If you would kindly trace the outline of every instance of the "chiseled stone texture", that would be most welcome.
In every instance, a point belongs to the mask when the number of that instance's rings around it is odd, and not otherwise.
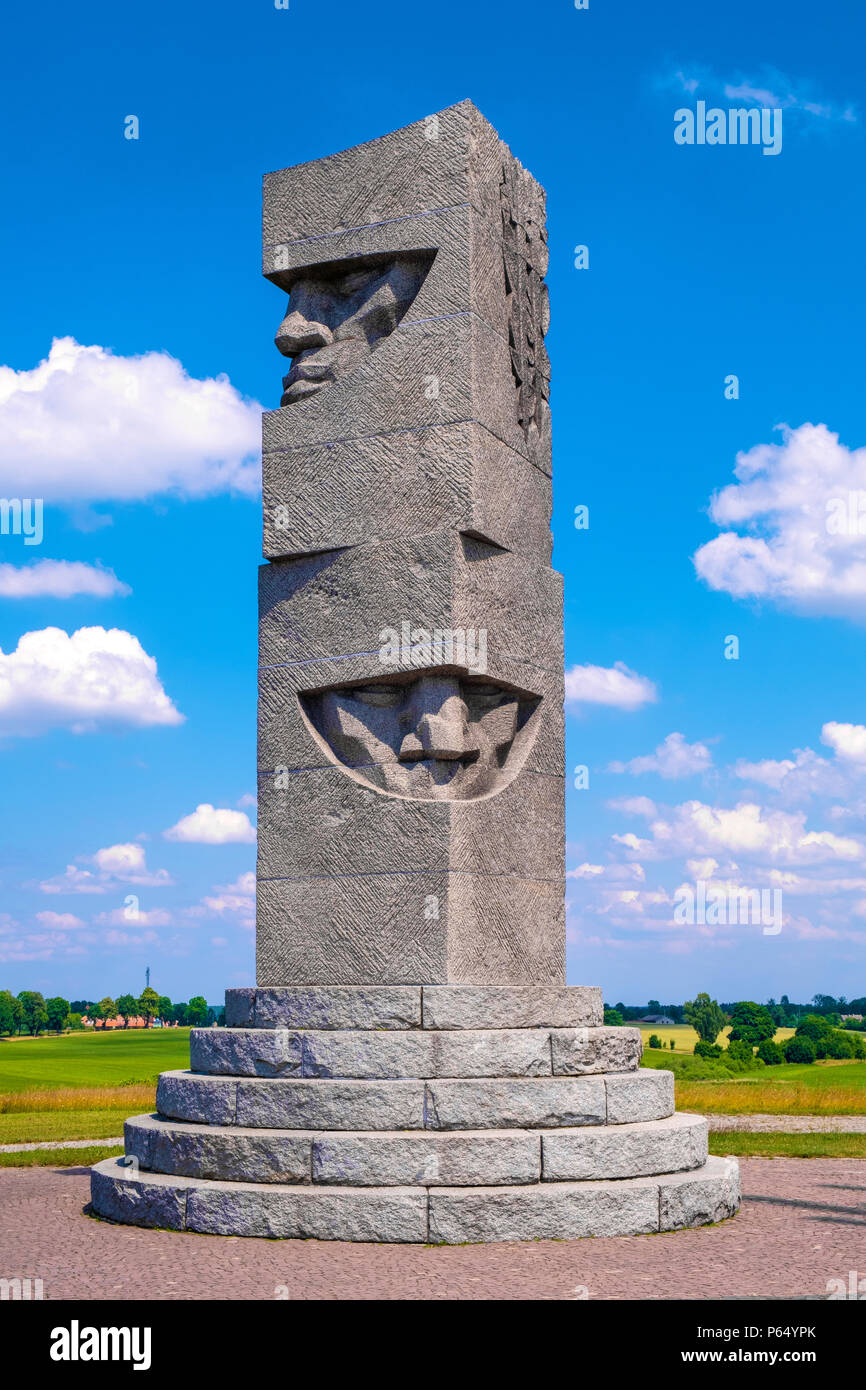
[[[470,533],[544,564],[551,558],[551,478],[474,421],[461,421],[383,435],[367,436],[266,453],[263,458],[264,556],[271,559],[418,536],[433,530]]]
[[[700,1116],[680,1114],[662,1120],[628,1125],[595,1127],[547,1133],[542,1136],[543,1176],[545,1181],[571,1181],[628,1178],[700,1168],[707,1160],[707,1122]]]
[[[449,872],[408,872],[401,873],[272,880],[260,879],[257,888],[257,979],[261,986],[283,986],[294,982],[310,985],[456,983],[484,985],[564,984],[565,972],[564,901],[560,882]],[[431,901],[439,915],[430,912]]]
[[[144,1169],[166,1174],[225,1181],[295,1184],[310,1182],[312,1169],[312,1135],[276,1130],[261,1131],[180,1123],[146,1115],[127,1120],[125,1127],[125,1152],[136,1157]]]
[[[734,1215],[739,1208],[741,1195],[740,1171],[736,1159],[711,1156],[700,1171],[660,1179],[660,1229],[673,1230],[720,1221]]]
[[[658,1070],[642,1069],[632,1073],[622,1073],[606,1076],[604,1080],[607,1096],[607,1124],[637,1123],[665,1118],[674,1113],[674,1076],[672,1072]]]
[[[601,1078],[590,1077],[577,1079],[548,1077],[527,1079],[441,1080],[428,1082],[426,1090],[426,1128],[442,1130],[509,1129],[552,1128],[604,1124],[606,1113],[605,1084]]]
[[[550,1034],[543,1030],[487,1030],[452,1032],[419,1031],[407,1032],[367,1032],[306,1032],[303,1036],[303,1074],[310,1077],[392,1079],[443,1077],[532,1077],[550,1075]]]
[[[552,1068],[554,1074],[579,1075],[590,1073],[632,1071],[638,1068],[642,1052],[642,1041],[639,1029],[601,1026],[571,1030],[553,1030],[551,1034]]]
[[[421,988],[402,986],[298,986],[226,991],[226,1020],[229,1026],[265,1029],[392,1029],[405,1030],[421,1027]],[[244,995],[243,999],[235,1003],[236,995]]]
[[[510,1184],[537,1183],[540,1176],[540,1146],[538,1135],[518,1132],[436,1134],[424,1131],[413,1134],[362,1134],[315,1136],[313,1146],[313,1183],[377,1186],[403,1185],[410,1186]]]
[[[233,1079],[200,1075],[180,1070],[161,1073],[158,1081],[157,1092],[157,1108],[160,1114],[167,1117],[210,1125],[226,1125],[236,1123],[236,1103],[237,1081]]]
[[[315,1130],[422,1130],[425,1124],[425,1094],[423,1081],[298,1080],[270,1081],[256,1079],[237,1081],[236,1123],[243,1127]]]
[[[429,1243],[489,1242],[540,1239],[560,1239],[639,1234],[658,1230],[658,1185],[650,1180],[635,1179],[630,1182],[541,1185],[521,1188],[431,1189],[429,1196]]]
[[[228,1028],[192,1029],[190,1033],[190,1058],[192,1071],[212,1075],[282,1077],[300,1073],[302,1060],[301,1034],[284,1029],[272,1030]]]
[[[427,1199],[424,1190],[399,1188],[369,1189],[306,1187],[272,1187],[249,1184],[214,1183],[193,1187],[188,1196],[186,1224],[188,1230],[217,1234],[228,1231],[241,1236],[396,1243],[419,1243],[427,1240]]]
[[[185,1230],[188,1189],[176,1178],[152,1174],[140,1175],[124,1164],[122,1159],[110,1158],[95,1165],[91,1171],[91,1201],[94,1212],[101,1217],[120,1223],[171,1230]]]
[[[572,986],[485,986],[444,985],[424,987],[422,993],[424,1029],[540,1028],[564,1029],[601,1026],[603,1017],[602,991],[596,987]]]

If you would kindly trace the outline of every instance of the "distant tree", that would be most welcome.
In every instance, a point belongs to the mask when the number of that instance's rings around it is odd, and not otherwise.
[[[648,1045],[650,1049],[661,1049],[663,1045],[661,1039],[654,1033],[649,1036]]]
[[[151,1022],[157,1015],[159,1004],[159,997],[156,991],[150,987],[147,987],[139,998],[138,1003],[138,1010],[145,1018],[146,1022],[146,1026],[150,1026]]]
[[[82,1014],[76,1011],[74,1012],[70,1012],[67,1018],[67,1026],[74,1031],[78,1031],[82,1029]]]
[[[195,996],[190,999],[187,1009],[187,1021],[191,1026],[200,1027],[206,1026],[208,1021],[208,1006],[204,996]]]
[[[180,1026],[185,1026],[187,1022],[188,1007],[184,1002],[179,1002],[173,1005],[172,1016],[172,1021]]]
[[[47,999],[45,1005],[48,1021],[48,1027],[53,1030],[60,1031],[65,1027],[70,1008],[68,1001],[59,996]]]
[[[675,1046],[676,1046],[674,1037],[669,1040],[669,1045],[671,1050],[675,1050]]]
[[[796,1030],[796,1036],[809,1038],[815,1043],[829,1036],[833,1031],[832,1024],[825,1017],[815,1014],[809,1014],[800,1021]]]
[[[94,1002],[89,1005],[87,1012],[87,1017],[93,1023],[94,1030],[98,1029],[100,1021],[104,1021],[105,1016],[102,1010],[102,1005],[98,1002]]]
[[[624,1021],[623,1016],[617,1008],[604,1007],[603,1023],[607,1026],[622,1026]]]
[[[766,1038],[773,1038],[776,1031],[776,1024],[767,1009],[753,1001],[743,1001],[735,1005],[731,1018],[732,1026],[728,1042],[743,1041],[755,1047]]]
[[[80,1000],[75,1000],[70,1003],[70,1011],[88,1015],[94,1001]]]
[[[135,997],[129,993],[125,993],[118,997],[117,1002],[117,1012],[123,1017],[124,1023],[124,1028],[128,1028],[130,1019],[139,1013],[138,1002]]]
[[[823,1014],[833,1012],[837,1010],[837,1000],[833,996],[822,994],[814,994],[812,1002],[817,1012]]]
[[[48,1020],[44,997],[41,993],[32,991],[23,991],[17,996],[22,1008],[22,1023],[27,1032],[34,1036],[47,1026]]]
[[[750,1065],[754,1062],[754,1052],[752,1044],[744,1039],[730,1039],[727,1051],[727,1056],[730,1061],[740,1062]]]
[[[757,1051],[757,1057],[767,1065],[771,1066],[783,1063],[785,1059],[784,1054],[780,1046],[770,1039],[765,1039],[759,1045]]]
[[[655,1013],[657,1014],[662,1012],[660,1001],[652,999],[648,1001],[647,1010],[648,1013]]]
[[[693,1050],[695,1056],[713,1060],[721,1057],[723,1049],[720,1045],[700,1039],[696,1043]]]
[[[173,1008],[172,1001],[166,996],[159,996],[158,1003],[158,1016],[163,1023],[170,1022],[173,1016]]]
[[[108,995],[100,1001],[99,1005],[104,1029],[108,1020],[116,1018],[118,1011],[118,1006],[115,1000]]]
[[[686,1020],[698,1034],[700,1041],[713,1044],[726,1023],[725,1015],[716,1001],[712,1000],[708,993],[698,993],[693,1001],[687,1001],[682,1008]]]
[[[807,1037],[795,1035],[784,1042],[781,1046],[787,1063],[814,1063],[816,1056],[815,1044]]]
[[[15,1006],[17,1002],[9,990],[2,990],[0,994],[0,1033],[11,1033],[15,1030],[16,1022],[16,1013]]]

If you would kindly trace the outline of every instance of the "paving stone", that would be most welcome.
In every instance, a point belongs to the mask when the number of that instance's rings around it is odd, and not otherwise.
[[[575,1030],[554,1030],[551,1034],[553,1074],[574,1075],[602,1072],[617,1072],[637,1069],[642,1055],[642,1041],[639,1029],[600,1026],[579,1028]]]
[[[605,1083],[601,1078],[547,1078],[492,1080],[441,1080],[428,1082],[426,1094],[426,1125],[428,1129],[453,1130],[532,1128],[546,1129],[565,1126],[604,1125],[606,1112]]]
[[[700,1168],[707,1160],[707,1125],[703,1117],[679,1113],[666,1119],[642,1123],[558,1131],[544,1134],[542,1138],[543,1174],[545,1181],[571,1181],[626,1178]]]

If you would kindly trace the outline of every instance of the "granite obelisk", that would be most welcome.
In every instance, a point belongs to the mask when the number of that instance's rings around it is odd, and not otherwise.
[[[308,1238],[445,1243],[646,1232],[716,1221],[738,1209],[737,1163],[708,1157],[706,1121],[674,1113],[672,1073],[640,1069],[639,1031],[605,1027],[599,989],[565,986],[562,580],[550,567],[551,453],[545,193],[469,101],[378,139],[265,177],[263,274],[286,296],[275,342],[287,362],[279,407],[263,414],[264,563],[260,575],[259,822],[255,988],[226,991],[227,1029],[192,1031],[190,1070],[161,1076],[155,1114],[127,1122],[127,1158],[94,1168],[93,1209],[110,1219],[203,1232]]]

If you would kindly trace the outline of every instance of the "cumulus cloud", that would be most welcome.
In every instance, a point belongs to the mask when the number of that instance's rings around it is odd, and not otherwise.
[[[179,724],[184,720],[159,682],[156,659],[147,654],[135,636],[121,629],[81,628],[69,635],[60,628],[51,627],[23,634],[14,652],[0,655],[0,735],[32,736],[58,726],[76,733],[90,732],[104,725],[126,724],[140,727]]]
[[[839,759],[866,769],[866,726],[847,723],[827,722],[822,729],[822,741],[833,749]]]
[[[66,930],[82,928],[86,925],[82,919],[69,912],[62,913],[47,910],[35,913],[36,918],[43,926],[60,930]]]
[[[713,496],[709,516],[718,526],[730,528],[697,550],[692,559],[698,574],[710,587],[740,598],[764,598],[816,614],[832,614],[866,618],[866,448],[850,450],[824,425],[805,424],[796,429],[782,428],[782,444],[762,444],[738,455],[734,472],[738,480]]]
[[[94,924],[132,928],[150,928],[171,925],[173,920],[171,914],[163,909],[144,910],[131,907],[120,907],[99,914],[93,919]]]
[[[642,859],[675,858],[684,853],[696,858],[714,857],[721,853],[743,855],[768,863],[803,865],[832,860],[859,860],[865,855],[863,845],[856,838],[839,836],[829,830],[811,831],[806,829],[806,814],[765,809],[753,802],[742,802],[731,808],[716,807],[692,800],[661,813],[649,826],[651,840],[640,838],[629,832],[612,838]]]
[[[589,664],[574,667],[565,672],[565,700],[574,704],[596,704],[631,710],[656,701],[658,697],[657,689],[651,680],[632,671],[622,662],[616,662],[611,669]]]
[[[702,743],[688,744],[681,733],[672,732],[652,754],[636,757],[626,762],[612,762],[607,769],[611,772],[637,774],[654,772],[666,779],[679,779],[705,771],[712,766],[712,756],[709,749]]]
[[[132,592],[129,586],[117,579],[112,570],[88,563],[46,559],[24,567],[0,563],[0,597],[28,599],[46,597],[62,599],[81,596],[102,598],[127,595]]]
[[[207,913],[235,919],[240,926],[252,930],[255,926],[256,880],[254,872],[247,872],[240,875],[234,884],[215,887],[212,894],[202,899],[202,905]]]
[[[0,366],[0,469],[7,495],[40,496],[51,502],[132,501],[168,493],[195,498],[231,490],[254,496],[260,485],[260,405],[243,397],[224,375],[206,379],[193,379],[173,356],[157,351],[124,358],[99,345],[85,346],[67,337],[54,340],[48,357],[32,369],[19,371]]]
[[[147,868],[145,851],[139,843],[120,843],[99,850],[91,857],[82,857],[81,862],[94,865],[96,869],[81,869],[74,865],[67,865],[64,873],[41,882],[38,887],[45,894],[103,894],[121,884],[148,887],[165,887],[174,884],[171,877],[165,869],[151,870]]]
[[[216,808],[206,802],[198,806],[194,812],[182,818],[174,826],[162,832],[165,839],[181,842],[218,845],[230,843],[255,843],[256,832],[245,812],[226,808]]]

